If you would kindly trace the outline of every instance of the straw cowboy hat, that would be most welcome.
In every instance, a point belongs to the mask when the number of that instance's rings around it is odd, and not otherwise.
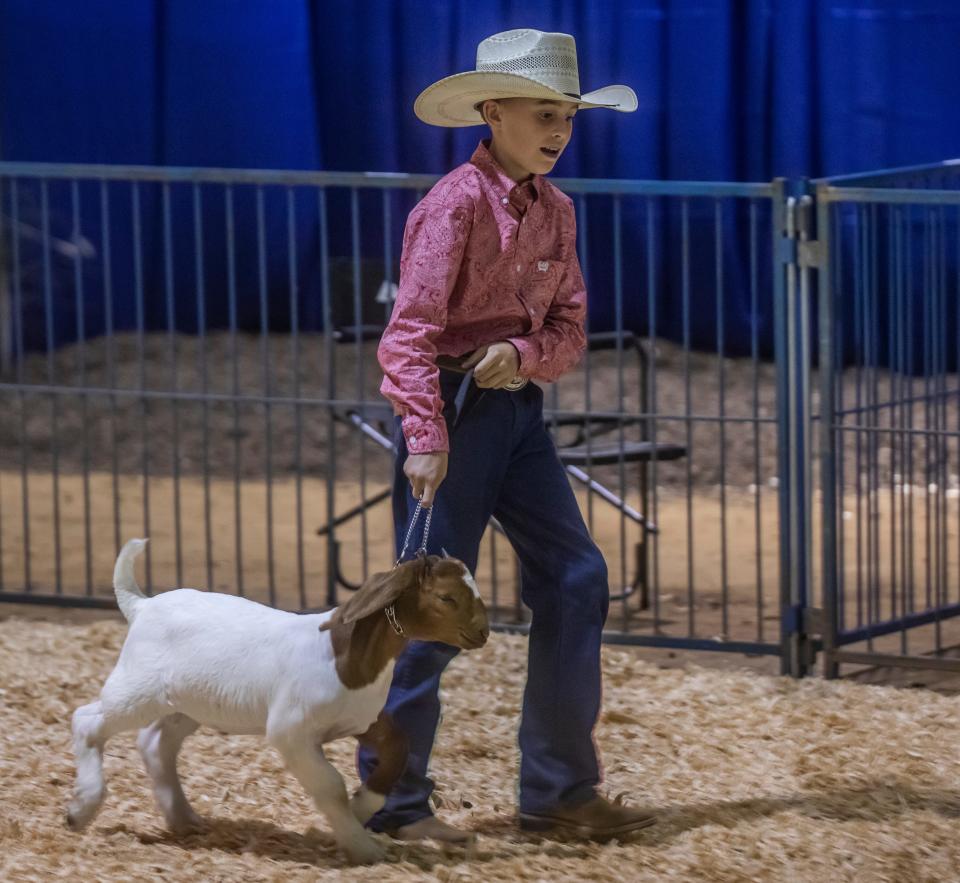
[[[634,112],[638,105],[636,94],[629,86],[612,85],[584,94],[580,92],[576,47],[573,37],[562,33],[549,33],[531,29],[517,29],[496,34],[482,41],[477,48],[476,70],[457,74],[442,79],[425,89],[414,102],[415,115],[428,124],[449,127],[471,126],[485,123],[477,107],[486,99],[523,97],[571,102],[583,108],[605,107],[623,112]]]

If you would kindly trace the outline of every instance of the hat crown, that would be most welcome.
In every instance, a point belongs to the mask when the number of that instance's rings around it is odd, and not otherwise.
[[[493,71],[510,73],[526,77],[567,95],[580,98],[580,91],[575,39],[569,34],[543,32],[532,29],[516,29],[495,34],[485,39],[478,45],[476,71]]]

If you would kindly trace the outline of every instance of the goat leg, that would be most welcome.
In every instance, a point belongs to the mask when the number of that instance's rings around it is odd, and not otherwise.
[[[137,741],[138,747],[152,781],[155,798],[170,830],[176,833],[189,833],[203,828],[203,822],[191,807],[183,791],[177,770],[177,755],[185,738],[198,729],[198,722],[181,713],[168,715],[140,730]]]
[[[320,748],[313,743],[311,731],[268,733],[268,739],[281,753],[289,769],[313,799],[318,810],[326,817],[337,842],[352,864],[368,864],[381,861],[386,857],[386,849],[366,831],[351,811],[344,782],[340,774],[326,758]]]

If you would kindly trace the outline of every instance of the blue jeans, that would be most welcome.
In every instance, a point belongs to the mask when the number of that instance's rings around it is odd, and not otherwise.
[[[599,780],[599,766],[592,734],[599,710],[601,694],[600,644],[609,598],[606,563],[589,534],[543,418],[543,391],[532,382],[520,391],[480,390],[472,383],[454,432],[454,398],[463,376],[441,370],[441,388],[451,443],[447,475],[436,494],[427,551],[439,554],[441,547],[476,571],[480,540],[492,514],[500,521],[521,563],[521,598],[532,613],[529,640],[528,669],[519,734],[521,756],[519,802],[521,811],[534,813],[590,799]],[[438,692],[441,674],[459,649],[440,643],[411,642],[397,661],[386,709],[409,738],[410,751],[406,771],[388,796],[385,807],[369,822],[374,831],[398,827],[432,814],[428,801],[434,784],[427,774],[429,758],[440,716]],[[402,468],[407,452],[398,417],[395,438],[398,446],[393,497],[397,550],[401,548],[416,502]],[[375,757],[363,748],[357,757],[361,778],[365,780],[375,766]],[[421,533],[415,528],[407,554],[419,546]]]

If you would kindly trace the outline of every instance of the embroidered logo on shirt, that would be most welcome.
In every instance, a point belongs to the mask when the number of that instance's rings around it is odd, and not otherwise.
[[[548,261],[539,261],[537,265],[538,271],[542,272],[546,272],[549,267]]]

